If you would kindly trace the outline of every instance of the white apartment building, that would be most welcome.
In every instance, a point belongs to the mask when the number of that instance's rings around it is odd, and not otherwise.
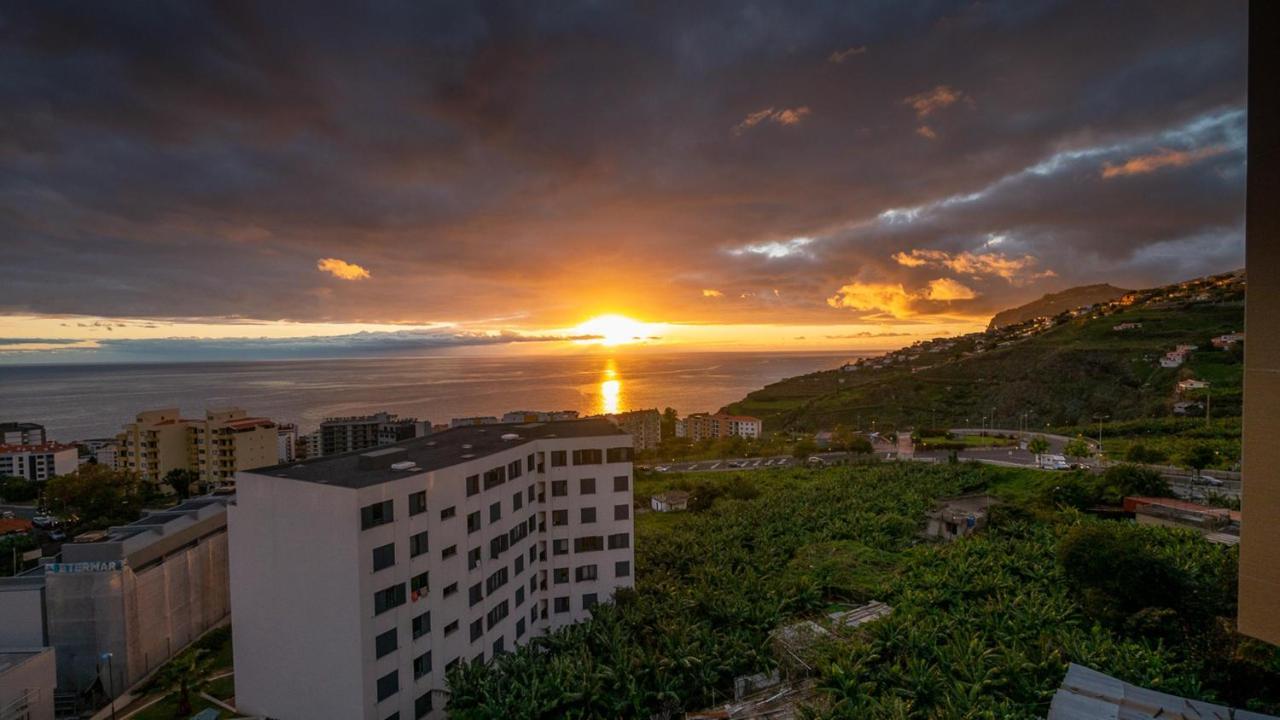
[[[55,476],[73,473],[78,467],[78,451],[75,446],[49,442],[35,445],[0,445],[0,477],[21,477],[33,482],[47,480]]]
[[[230,511],[232,609],[238,706],[242,712],[285,720],[318,719],[411,720],[442,717],[447,695],[445,672],[453,663],[489,659],[547,631],[586,619],[595,603],[608,601],[616,589],[633,585],[632,438],[604,419],[462,427],[376,449],[237,474],[237,499]]]
[[[0,443],[11,445],[36,445],[48,442],[46,431],[42,425],[26,422],[5,422],[0,424]]]

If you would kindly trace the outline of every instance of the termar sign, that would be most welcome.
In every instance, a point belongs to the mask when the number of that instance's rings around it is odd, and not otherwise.
[[[68,563],[50,563],[44,566],[47,573],[81,573],[118,571],[124,569],[124,560],[115,560],[113,561],[95,561]]]

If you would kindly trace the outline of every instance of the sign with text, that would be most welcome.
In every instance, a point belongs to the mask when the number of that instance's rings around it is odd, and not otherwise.
[[[123,560],[116,560],[112,561],[93,561],[69,563],[50,563],[44,566],[47,573],[82,573],[118,571],[123,569],[125,564]]]

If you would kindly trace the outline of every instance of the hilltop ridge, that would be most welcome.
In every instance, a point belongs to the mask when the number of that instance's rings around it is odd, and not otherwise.
[[[1075,287],[1055,293],[1047,293],[1038,299],[1020,306],[1000,311],[994,315],[989,324],[989,329],[994,329],[1027,321],[1040,317],[1047,317],[1078,308],[1112,301],[1125,295],[1131,291],[1103,283]]]
[[[877,357],[861,358],[836,369],[790,378],[771,384],[726,407],[728,411],[763,418],[767,429],[811,431],[836,427],[976,426],[995,417],[995,427],[1073,426],[1090,423],[1095,415],[1104,413],[1114,421],[1172,416],[1184,399],[1175,387],[1180,379],[1197,378],[1212,381],[1214,417],[1239,415],[1242,378],[1241,344],[1226,351],[1212,347],[1211,338],[1243,330],[1245,271],[1239,270],[1167,286],[1128,292],[1115,299],[962,336],[933,338]],[[1160,359],[1179,345],[1195,345],[1178,367],[1161,367]]]

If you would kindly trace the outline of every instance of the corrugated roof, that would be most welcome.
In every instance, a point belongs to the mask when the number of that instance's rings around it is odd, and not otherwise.
[[[1274,717],[1180,697],[1136,686],[1083,666],[1072,663],[1052,702],[1046,720],[1178,720],[1278,720]]]

